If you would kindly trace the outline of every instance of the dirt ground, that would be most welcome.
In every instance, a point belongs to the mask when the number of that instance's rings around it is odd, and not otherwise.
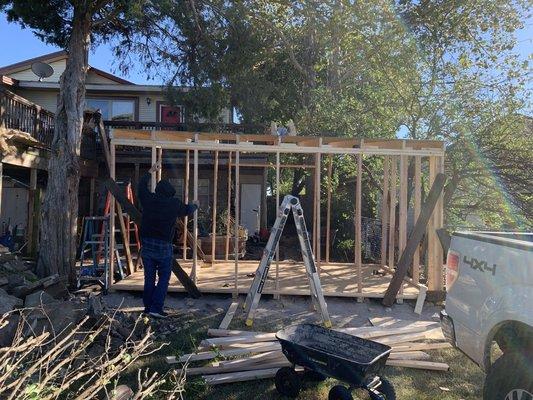
[[[483,373],[472,361],[455,349],[429,351],[433,360],[439,362],[447,362],[450,366],[450,371],[446,372],[425,371],[403,368],[387,367],[383,375],[390,378],[395,387],[398,399],[414,400],[419,399],[473,400],[481,398],[481,390],[483,382]],[[206,295],[196,301],[178,293],[167,296],[166,307],[174,315],[172,323],[182,326],[180,330],[163,339],[169,343],[162,351],[143,360],[138,366],[162,371],[170,368],[164,361],[165,355],[179,355],[195,351],[195,345],[207,336],[207,328],[216,328],[224,316],[228,307],[232,301],[231,296],[219,295]],[[367,300],[363,303],[358,303],[353,299],[327,298],[328,308],[334,327],[349,327],[370,326],[368,317],[390,317],[407,320],[436,320],[440,307],[426,303],[421,317],[413,313],[414,303],[395,304],[392,308],[385,308],[376,300]],[[309,298],[303,297],[283,297],[279,300],[275,300],[270,296],[262,296],[254,324],[254,330],[272,332],[288,325],[306,322],[317,322],[317,314],[312,308]],[[207,387],[199,377],[187,383],[186,399],[207,399],[211,400],[226,399],[282,399],[275,388],[273,379],[231,384],[212,387]],[[104,301],[108,307],[133,307],[142,306],[142,299],[139,293],[114,292],[104,297]],[[329,388],[338,383],[331,378],[319,384],[307,385],[298,398],[314,400],[326,399]],[[243,314],[238,311],[230,325],[230,329],[245,329]],[[356,393],[360,399],[367,398],[360,393]],[[244,296],[239,299],[244,302]]]

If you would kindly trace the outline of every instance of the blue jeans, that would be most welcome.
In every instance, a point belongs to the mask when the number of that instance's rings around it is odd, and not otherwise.
[[[171,271],[172,258],[173,256],[171,243],[156,239],[148,238],[142,238],[142,247],[141,251],[144,269],[144,285],[143,300],[146,312],[162,312],[165,298],[167,293]],[[156,273],[158,280],[156,285]]]

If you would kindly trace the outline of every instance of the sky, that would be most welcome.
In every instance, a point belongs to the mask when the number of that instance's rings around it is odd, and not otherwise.
[[[34,35],[30,29],[23,29],[17,24],[7,22],[6,17],[4,13],[0,13],[0,37],[2,40],[0,46],[0,67],[60,50],[61,49],[56,46],[46,44]],[[91,50],[89,57],[89,62],[91,66],[109,72],[138,84],[158,84],[163,83],[159,80],[147,80],[145,75],[141,69],[134,70],[128,75],[121,74],[118,70],[118,66],[114,62],[114,57],[108,45],[101,45]]]

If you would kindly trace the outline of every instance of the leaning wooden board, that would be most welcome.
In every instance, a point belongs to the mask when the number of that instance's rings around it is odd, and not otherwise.
[[[135,223],[140,226],[142,218],[142,214],[126,197],[120,188],[113,179],[109,178],[104,181],[105,186],[113,195],[126,212]],[[196,298],[201,298],[201,293],[197,287],[187,274],[181,267],[177,261],[173,258],[172,271],[191,297]]]

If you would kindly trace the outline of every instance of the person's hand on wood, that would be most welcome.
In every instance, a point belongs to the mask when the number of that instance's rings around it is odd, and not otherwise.
[[[151,167],[149,171],[149,173],[152,173],[157,171],[161,169],[162,165],[161,166],[161,161],[157,161],[159,162],[154,163]]]

